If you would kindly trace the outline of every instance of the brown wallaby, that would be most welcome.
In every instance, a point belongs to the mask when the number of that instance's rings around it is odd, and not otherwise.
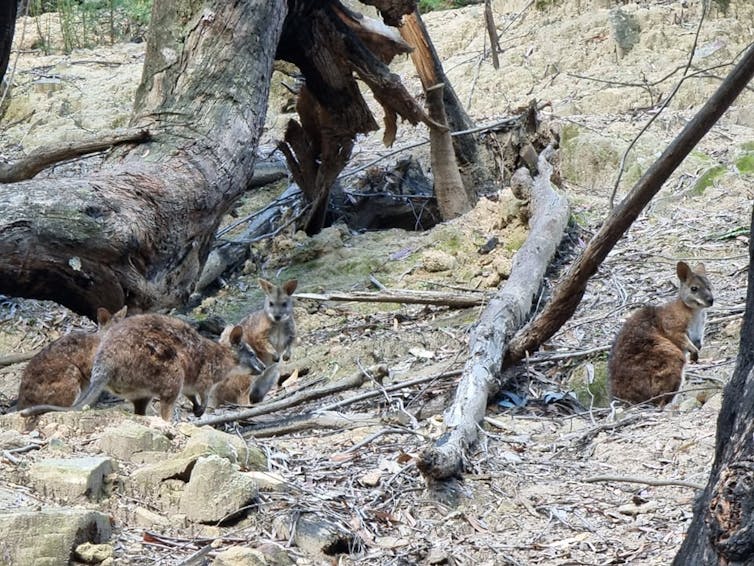
[[[29,361],[23,372],[19,389],[17,408],[22,409],[33,405],[48,404],[70,407],[83,389],[89,385],[93,359],[105,329],[125,318],[127,306],[112,315],[106,308],[97,308],[98,331],[94,332],[74,331],[49,344]]]
[[[296,329],[293,314],[293,302],[292,295],[297,286],[297,279],[288,280],[279,287],[260,277],[259,284],[265,294],[264,307],[247,315],[239,324],[243,329],[243,339],[255,352],[266,368],[262,374],[254,380],[251,388],[250,397],[251,403],[260,401],[278,380],[280,372],[278,363],[281,359],[286,360],[290,359],[292,345],[296,336]]]
[[[609,383],[611,397],[634,403],[650,402],[661,407],[669,402],[682,384],[687,351],[694,359],[702,345],[705,316],[704,310],[714,304],[711,286],[703,264],[698,264],[693,270],[683,261],[677,263],[676,270],[680,283],[678,299],[661,306],[648,306],[638,309],[626,320],[613,345],[608,363]]]
[[[194,415],[201,416],[205,409],[212,386],[234,372],[260,372],[264,369],[253,350],[242,341],[243,329],[238,325],[229,332],[229,346],[204,338],[186,322],[170,316],[155,314],[144,314],[130,317],[106,331],[94,357],[89,387],[81,393],[73,404],[73,409],[78,410],[93,404],[104,388],[133,402],[136,414],[144,415],[149,402],[156,397],[160,402],[160,414],[164,420],[172,420],[174,403],[182,392],[192,401]],[[50,405],[38,405],[20,412],[26,416],[67,409]]]

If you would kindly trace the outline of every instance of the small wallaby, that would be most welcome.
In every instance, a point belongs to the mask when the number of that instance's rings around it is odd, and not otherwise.
[[[154,398],[159,398],[161,418],[168,421],[172,419],[174,403],[182,392],[192,401],[194,415],[201,416],[205,410],[212,386],[234,372],[261,372],[264,368],[251,348],[242,341],[243,331],[238,325],[229,332],[229,346],[204,338],[186,322],[173,317],[157,314],[143,314],[128,318],[108,330],[104,335],[94,357],[89,387],[78,396],[72,407],[76,411],[92,405],[104,388],[133,402],[135,414],[144,415],[149,402]],[[38,405],[20,412],[26,416],[67,409],[49,405]]]
[[[49,344],[29,361],[23,372],[19,389],[17,408],[21,409],[40,404],[50,404],[69,407],[73,404],[79,393],[89,385],[94,356],[105,330],[126,317],[127,306],[113,314],[104,308],[97,308],[98,331],[94,332],[74,331]]]
[[[704,265],[700,263],[692,270],[684,261],[677,263],[676,270],[680,283],[678,298],[662,306],[646,306],[635,311],[625,322],[612,347],[608,363],[609,385],[611,397],[634,403],[650,402],[661,407],[667,404],[682,385],[687,352],[696,360],[703,341],[705,309],[713,305],[713,295]]]
[[[292,295],[297,286],[297,279],[288,280],[279,287],[260,277],[259,284],[265,295],[264,305],[262,309],[252,312],[240,321],[239,325],[243,328],[243,339],[255,352],[266,368],[262,374],[254,380],[251,387],[250,398],[252,403],[260,401],[277,382],[280,374],[279,360],[290,360],[291,349],[296,336],[296,329],[293,314],[293,302]]]

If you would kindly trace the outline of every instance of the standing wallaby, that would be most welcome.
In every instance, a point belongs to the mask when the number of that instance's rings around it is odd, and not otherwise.
[[[683,261],[677,263],[676,270],[680,283],[679,295],[677,299],[659,307],[649,306],[640,308],[626,320],[613,345],[608,363],[609,383],[611,397],[634,403],[650,402],[661,407],[668,403],[679,389],[683,380],[683,370],[686,360],[685,352],[690,352],[692,359],[696,359],[703,342],[704,323],[706,315],[704,310],[714,304],[711,286],[703,264],[698,264],[693,270]]]
[[[279,287],[260,277],[259,284],[265,295],[263,308],[247,315],[239,324],[243,329],[243,339],[255,352],[266,368],[262,375],[255,379],[251,387],[250,399],[252,403],[260,401],[277,382],[280,374],[279,361],[290,359],[291,349],[296,336],[296,329],[293,314],[293,302],[292,295],[297,286],[297,279],[288,280]]]
[[[243,331],[238,325],[229,332],[229,345],[220,344],[203,337],[187,323],[176,318],[157,314],[143,314],[128,318],[105,333],[94,357],[90,386],[78,396],[72,407],[77,410],[92,405],[104,388],[133,402],[135,414],[144,415],[149,402],[156,397],[160,402],[160,414],[164,420],[172,420],[174,403],[182,392],[192,401],[194,415],[201,416],[205,409],[212,386],[234,372],[260,372],[264,369],[253,350],[242,341]],[[66,409],[48,405],[27,408],[20,414],[27,416]]]
[[[127,306],[112,315],[106,308],[97,308],[98,331],[94,332],[74,331],[49,344],[29,361],[23,372],[19,389],[17,408],[22,409],[33,405],[48,404],[70,407],[82,390],[89,385],[94,355],[107,328],[125,318]]]

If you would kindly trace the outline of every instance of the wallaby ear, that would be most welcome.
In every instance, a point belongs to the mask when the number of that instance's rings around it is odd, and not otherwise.
[[[258,283],[263,292],[268,295],[272,293],[275,287],[272,283],[262,278],[258,278]]]
[[[243,329],[240,325],[235,325],[232,329],[229,336],[229,341],[231,345],[235,346],[240,343],[243,336]]]
[[[103,307],[99,307],[96,312],[97,322],[98,326],[102,327],[108,323],[112,317],[112,316],[109,310]]]
[[[128,307],[127,306],[123,306],[122,308],[112,315],[111,320],[113,323],[118,322],[124,319],[127,315],[127,311]]]
[[[293,294],[297,287],[297,279],[293,279],[286,281],[283,285],[283,289],[286,293],[289,296]]]
[[[678,277],[680,281],[685,281],[691,273],[691,269],[684,261],[678,261],[676,268],[676,272]]]
[[[706,269],[703,263],[698,263],[694,268],[694,272],[698,275],[706,276]]]

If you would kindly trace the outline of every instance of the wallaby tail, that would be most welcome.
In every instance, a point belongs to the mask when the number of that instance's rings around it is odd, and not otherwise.
[[[72,409],[76,410],[80,410],[88,406],[93,406],[108,383],[109,372],[102,364],[98,364],[95,359],[95,363],[92,369],[91,378],[89,384],[86,389],[82,391],[72,405]]]
[[[256,403],[262,400],[269,391],[278,381],[280,374],[279,363],[273,363],[266,367],[262,374],[257,377],[251,387],[250,399],[251,403]]]

